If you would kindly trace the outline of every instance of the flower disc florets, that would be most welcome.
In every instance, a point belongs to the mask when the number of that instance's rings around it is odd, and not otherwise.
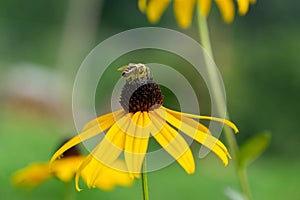
[[[140,111],[148,111],[153,110],[160,107],[163,103],[163,99],[164,97],[161,92],[159,85],[152,80],[152,78],[148,79],[135,79],[131,81],[126,80],[126,82],[122,90],[120,99],[120,103],[123,108],[125,111],[134,113]]]

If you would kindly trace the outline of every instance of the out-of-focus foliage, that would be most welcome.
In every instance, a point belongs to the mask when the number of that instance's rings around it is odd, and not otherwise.
[[[212,7],[212,15],[208,18],[211,25],[212,41],[216,56],[216,62],[224,76],[228,98],[229,110],[233,119],[239,126],[242,134],[238,135],[238,140],[245,139],[254,133],[269,129],[273,135],[273,140],[269,152],[285,154],[296,153],[296,148],[299,143],[299,137],[296,120],[300,111],[300,81],[299,77],[300,71],[299,65],[300,63],[298,54],[300,47],[299,35],[300,29],[298,25],[300,15],[297,9],[300,5],[299,1],[290,0],[289,3],[276,0],[271,3],[264,1],[259,1],[251,7],[248,14],[244,17],[237,17],[232,25],[225,25],[217,17],[218,13],[216,7]],[[24,2],[16,1],[2,1],[0,8],[0,68],[4,71],[17,63],[27,61],[38,63],[51,67],[56,67],[57,54],[60,44],[68,6],[68,2],[54,1],[41,2],[34,0]],[[102,6],[102,13],[95,14],[100,20],[97,26],[97,36],[94,44],[89,44],[91,48],[106,37],[127,29],[150,25],[142,14],[138,10],[136,2],[119,1],[113,2],[105,1]],[[178,29],[173,19],[172,10],[168,9],[165,16],[157,26],[161,26]],[[196,39],[195,29],[181,30]],[[202,102],[210,102],[204,98]],[[176,63],[170,63],[176,67]],[[77,66],[81,65],[79,60]],[[210,110],[205,108],[201,110]]]
[[[299,118],[300,108],[299,104],[300,98],[300,61],[298,53],[300,50],[300,39],[298,36],[300,32],[299,21],[300,23],[300,15],[297,8],[300,7],[299,1],[290,0],[289,3],[276,0],[271,3],[266,1],[258,1],[257,5],[250,12],[244,19],[239,19],[234,26],[233,35],[233,40],[234,50],[232,56],[232,67],[225,77],[229,99],[229,106],[230,112],[239,126],[242,133],[238,138],[247,138],[253,134],[265,130],[272,132],[272,138],[271,145],[268,151],[271,154],[291,156],[296,156],[298,153],[298,148],[300,139],[297,118]]]
[[[76,133],[70,109],[72,100],[66,91],[70,91],[77,70],[88,52],[101,41],[121,31],[146,26],[152,26],[138,9],[137,1],[107,0],[93,7],[97,12],[88,12],[97,22],[92,26],[94,37],[87,38],[83,31],[88,29],[90,23],[83,23],[87,26],[77,26],[78,19],[71,23],[75,31],[64,37],[71,4],[81,2],[80,0],[61,1],[57,0],[51,1],[26,0],[28,1],[6,0],[0,2],[0,139],[0,160],[2,164],[0,172],[0,186],[4,192],[1,197],[21,200],[24,196],[21,191],[14,190],[9,184],[10,174],[32,162],[50,158],[49,151],[67,132],[71,137]],[[236,136],[240,144],[257,133],[266,130],[272,132],[272,141],[265,155],[249,168],[249,181],[256,199],[296,199],[299,195],[299,182],[295,174],[299,169],[298,149],[300,138],[298,127],[300,108],[300,61],[299,57],[300,47],[300,4],[298,0],[278,0],[270,1],[258,0],[245,17],[236,17],[232,24],[226,25],[220,19],[219,13],[214,3],[208,20],[216,62],[223,76],[226,88],[229,112],[232,120],[238,125],[240,133]],[[150,189],[157,192],[151,195],[153,199],[178,199],[199,197],[220,199],[224,196],[221,190],[228,184],[237,185],[231,168],[219,169],[217,162],[208,158],[208,162],[198,162],[196,175],[188,176],[179,173],[176,165],[149,175]],[[170,65],[191,79],[191,84],[198,92],[202,114],[210,114],[210,99],[203,81],[193,77],[194,72],[186,61],[164,52],[146,50],[142,52],[133,52],[129,55],[125,55],[114,61],[109,69],[105,72],[106,78],[100,80],[96,100],[97,107],[110,105],[109,92],[120,75],[116,69],[130,58],[130,62],[152,62],[152,57],[157,62]],[[78,193],[79,199],[95,198],[114,199],[127,197],[131,199],[140,199],[140,187],[138,182],[130,189],[118,189],[110,194],[94,190]],[[35,77],[39,73],[17,77],[19,84],[18,90],[11,89],[4,83],[13,83],[6,80],[17,68],[32,69],[36,67],[49,70],[41,70],[45,76],[50,74],[51,79],[43,78],[43,83],[37,83],[40,79]],[[184,30],[179,29],[174,19],[172,6],[169,6],[164,16],[156,26],[179,30],[198,40],[195,16],[191,28]],[[43,196],[53,200],[54,190],[57,198],[63,196],[63,185],[54,180],[37,189],[29,199],[39,199]],[[179,103],[167,89],[165,93],[169,108],[175,108]],[[33,95],[42,95],[42,98],[28,98],[14,92],[23,90]],[[275,195],[276,190],[282,190],[282,179],[286,183],[284,192]],[[31,84],[38,85],[38,93],[30,89]],[[72,48],[63,45],[66,39],[70,39]],[[60,81],[53,84],[52,78],[57,75]],[[61,64],[60,58],[65,58],[68,65]],[[72,51],[82,49],[80,53],[73,56]],[[95,0],[87,0],[84,5],[99,1]],[[216,176],[215,169],[224,171]],[[73,37],[82,38],[73,41]],[[179,181],[172,181],[175,176]],[[72,52],[67,56],[62,54]],[[33,63],[31,68],[28,64]],[[50,99],[52,104],[47,103]],[[194,149],[199,147],[195,144]]]
[[[271,138],[271,134],[269,133],[260,133],[250,138],[240,146],[238,153],[238,165],[240,168],[244,168],[251,163],[261,155],[265,150],[268,146],[270,142]]]
[[[66,1],[57,1],[59,0],[41,2],[37,0],[22,1],[12,0],[14,1],[5,0],[0,2],[0,60],[1,67],[0,69],[5,67],[1,63],[6,62],[12,63],[20,61],[34,61],[46,65],[54,65],[56,60],[56,53],[59,47],[59,43],[60,41],[58,37],[61,33],[63,26],[66,8]]]

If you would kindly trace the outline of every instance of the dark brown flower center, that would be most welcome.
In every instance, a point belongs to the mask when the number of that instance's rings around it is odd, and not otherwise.
[[[148,111],[153,110],[160,107],[163,103],[164,96],[162,94],[159,85],[156,83],[151,79],[144,79],[142,80],[136,79],[132,81],[126,81],[126,83],[123,88],[121,93],[120,102],[121,106],[123,107],[125,111],[134,113],[140,111]]]

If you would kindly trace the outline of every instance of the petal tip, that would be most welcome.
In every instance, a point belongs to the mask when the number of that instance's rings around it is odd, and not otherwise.
[[[227,154],[228,158],[231,159],[232,159],[232,158],[228,152]]]
[[[195,165],[193,161],[193,164],[188,167],[183,168],[185,169],[186,173],[190,175],[195,173]]]
[[[240,11],[239,9],[238,14],[241,16],[245,16],[247,12],[247,10],[245,11]]]
[[[234,129],[235,134],[238,134],[239,132],[238,128],[236,126]]]
[[[76,190],[79,192],[81,192],[83,189],[80,188],[78,184],[78,181],[75,185]]]
[[[188,171],[187,173],[190,175],[195,173],[195,169]]]
[[[178,22],[178,25],[183,29],[185,29],[189,28],[191,23],[189,21],[188,23]]]
[[[231,19],[224,19],[226,18],[223,19],[226,24],[231,24],[233,22],[233,18]]]
[[[227,167],[228,165],[228,160],[226,158],[226,161],[223,161],[224,166]]]
[[[146,0],[139,0],[138,2],[138,6],[139,10],[143,13],[145,13],[147,7],[147,3]]]

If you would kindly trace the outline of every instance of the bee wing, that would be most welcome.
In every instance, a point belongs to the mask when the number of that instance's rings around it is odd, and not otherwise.
[[[124,71],[127,67],[128,69],[128,65],[124,65],[126,66],[123,66],[119,68],[118,67],[118,71]]]

